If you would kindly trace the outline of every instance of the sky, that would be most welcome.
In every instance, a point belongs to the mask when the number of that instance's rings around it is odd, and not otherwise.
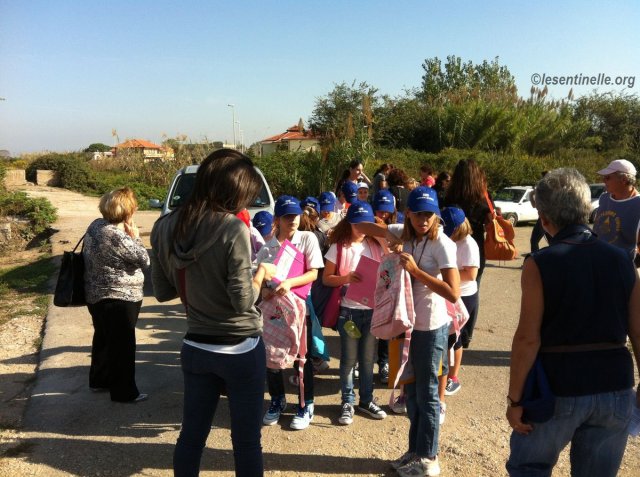
[[[0,0],[0,147],[15,156],[26,152],[82,150],[92,143],[115,144],[116,139],[139,138],[157,142],[185,134],[192,143],[204,140],[233,142],[234,129],[239,143],[241,134],[245,145],[285,131],[288,127],[311,116],[316,100],[330,92],[336,84],[366,81],[381,93],[396,96],[420,86],[424,59],[454,55],[476,63],[496,58],[514,74],[519,94],[527,98],[533,81],[544,76],[560,82],[565,77],[605,75],[626,85],[573,87],[576,95],[611,91],[638,95],[640,85],[622,77],[640,77],[640,1],[601,1],[583,0],[523,2],[503,1],[423,1],[255,0],[204,1],[174,0]],[[549,86],[551,96],[564,99],[571,86]]]

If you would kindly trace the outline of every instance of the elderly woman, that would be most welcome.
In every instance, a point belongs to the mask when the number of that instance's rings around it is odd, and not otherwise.
[[[92,222],[88,228],[84,239],[83,252],[85,264],[85,287],[86,297],[94,328],[92,347],[89,386],[94,391],[109,390],[112,402],[136,402],[145,400],[148,396],[139,392],[135,380],[135,328],[142,302],[144,278],[142,269],[149,265],[149,256],[139,236],[139,231],[133,219],[137,206],[135,195],[130,188],[125,187],[105,194],[100,200],[99,209],[103,217]]]
[[[628,424],[635,400],[640,404],[640,392],[633,393],[634,377],[633,361],[625,342],[629,335],[637,363],[640,358],[640,288],[635,271],[625,252],[598,239],[586,225],[590,209],[590,190],[583,177],[573,169],[557,169],[544,176],[535,187],[535,203],[544,229],[552,236],[550,246],[532,254],[525,261],[521,280],[522,292],[520,320],[513,340],[507,414],[507,418],[512,428],[511,453],[506,466],[511,476],[549,476],[561,450],[571,441],[570,457],[573,475],[615,476],[625,451]],[[538,354],[556,400],[552,417],[544,422],[528,422],[522,403],[524,382]]]

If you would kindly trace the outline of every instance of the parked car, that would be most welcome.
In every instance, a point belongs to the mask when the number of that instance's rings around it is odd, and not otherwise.
[[[513,226],[521,222],[529,222],[538,220],[538,211],[531,203],[530,197],[534,187],[528,186],[512,186],[501,189],[493,196],[495,207],[500,209],[502,217],[510,221]]]
[[[604,183],[597,183],[595,184],[591,184],[589,185],[591,192],[591,212],[589,218],[589,222],[593,224],[595,217],[599,204],[599,199],[602,194],[606,191]]]
[[[161,215],[165,215],[178,207],[184,203],[191,193],[194,186],[198,165],[189,165],[179,170],[175,175],[169,187],[167,195],[164,201],[152,198],[149,202],[150,208],[161,208]],[[267,211],[273,214],[274,210],[274,200],[267,182],[261,171],[256,167],[263,183],[262,188],[258,196],[248,209],[249,213],[252,218],[259,211]]]

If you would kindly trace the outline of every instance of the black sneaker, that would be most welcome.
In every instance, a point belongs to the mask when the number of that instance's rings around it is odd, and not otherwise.
[[[387,414],[373,401],[367,404],[359,403],[358,410],[362,411],[370,416],[375,419],[381,420],[387,417]]]

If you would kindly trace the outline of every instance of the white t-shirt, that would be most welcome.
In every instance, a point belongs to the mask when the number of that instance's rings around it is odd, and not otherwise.
[[[475,240],[469,234],[466,237],[456,242],[457,252],[457,265],[459,270],[465,268],[480,267],[480,255],[479,248]],[[478,286],[475,280],[469,281],[460,281],[460,288],[461,296],[470,296],[475,294],[478,290]]]
[[[413,241],[404,243],[403,251],[412,254],[416,263],[421,270],[442,281],[441,269],[457,268],[456,253],[456,245],[444,232],[442,226],[439,226],[438,237],[434,240],[423,240],[417,243]],[[446,307],[445,298],[432,291],[420,281],[414,279],[412,288],[416,317],[414,329],[421,331],[428,331],[437,329],[448,324],[450,320]],[[404,228],[403,224],[390,224],[387,229],[399,238]]]
[[[370,239],[366,239],[359,243],[353,243],[349,246],[343,246],[341,254],[340,263],[338,267],[338,273],[342,276],[347,274],[355,270],[360,260],[363,255],[376,260],[382,253],[375,255],[370,248],[379,246],[378,242]],[[349,299],[343,296],[341,302],[342,306],[354,309],[361,309],[366,310],[371,308],[366,306],[358,302]],[[337,244],[333,243],[325,255],[326,259],[334,264],[337,262]]]
[[[316,236],[312,232],[304,231],[296,231],[290,241],[305,257],[305,267],[307,271],[311,269],[319,269],[324,267],[324,263],[321,250]],[[274,235],[259,251],[256,258],[256,264],[265,263],[273,263],[281,246],[281,244]],[[269,285],[275,289],[276,283],[269,283]]]

